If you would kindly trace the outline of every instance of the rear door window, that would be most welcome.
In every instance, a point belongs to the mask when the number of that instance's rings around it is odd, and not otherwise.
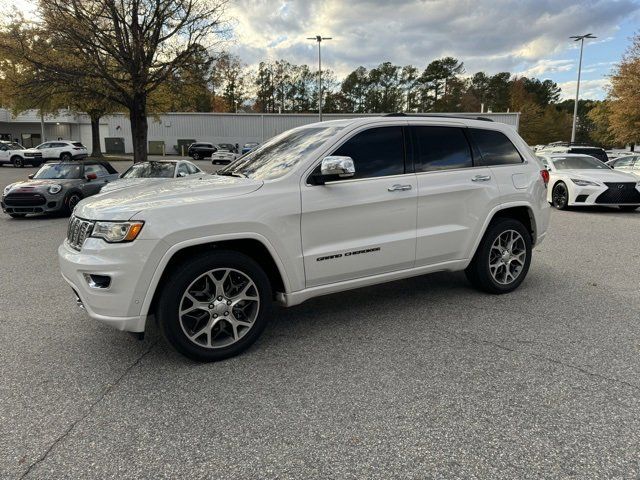
[[[354,162],[356,172],[354,178],[370,178],[401,174],[405,173],[404,154],[404,138],[401,126],[372,128],[356,134],[331,154],[334,155],[351,157]]]
[[[473,163],[470,146],[462,129],[454,127],[424,126],[415,126],[411,128],[413,135],[416,158],[416,171],[421,172],[465,168],[471,167]]]
[[[480,158],[475,161],[476,165],[487,166],[518,164],[524,162],[519,152],[507,136],[501,132],[493,130],[477,129],[469,129],[472,138],[479,150],[480,154]]]

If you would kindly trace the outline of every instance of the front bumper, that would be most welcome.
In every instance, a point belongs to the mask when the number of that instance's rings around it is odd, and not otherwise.
[[[572,185],[573,190],[568,203],[571,206],[608,206],[631,205],[640,205],[640,187],[634,187],[637,193],[628,191],[629,187],[632,191],[634,189],[630,186],[622,189],[618,192],[616,182],[609,185],[597,186],[584,186]],[[626,182],[630,185],[634,182]]]
[[[137,332],[144,332],[147,315],[141,314],[142,307],[149,285],[147,275],[144,268],[154,249],[157,245],[157,241],[139,239],[130,243],[108,245],[100,239],[87,238],[80,252],[71,248],[66,240],[58,249],[58,256],[62,276],[72,288],[83,307],[91,318],[122,331]],[[96,275],[107,276],[111,279],[108,288],[99,288],[90,285],[87,275]]]
[[[64,207],[64,195],[62,191],[56,194],[51,194],[47,191],[36,190],[28,193],[15,193],[11,192],[6,196],[3,195],[0,204],[2,211],[9,214],[13,213],[20,214],[52,213],[59,211]]]

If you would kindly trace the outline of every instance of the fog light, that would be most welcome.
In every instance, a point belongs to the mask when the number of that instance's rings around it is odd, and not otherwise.
[[[88,274],[85,273],[84,276],[90,288],[100,289],[104,289],[109,288],[111,281],[111,277],[106,275]]]

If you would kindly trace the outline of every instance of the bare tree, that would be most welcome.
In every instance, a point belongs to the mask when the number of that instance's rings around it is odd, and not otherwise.
[[[147,153],[147,114],[153,107],[150,94],[180,69],[198,67],[203,58],[200,54],[202,47],[213,48],[219,41],[224,25],[222,19],[226,0],[40,0],[37,27],[41,28],[53,48],[63,54],[52,57],[44,50],[31,48],[33,41],[32,33],[20,35],[17,40],[24,58],[35,66],[42,76],[54,82],[66,84],[99,95],[128,109],[130,117],[135,162],[145,160]],[[54,61],[60,58],[66,61]]]

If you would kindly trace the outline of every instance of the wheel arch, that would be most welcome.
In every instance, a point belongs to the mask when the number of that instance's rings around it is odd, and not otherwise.
[[[474,257],[480,244],[490,225],[498,219],[505,218],[510,218],[520,221],[531,234],[531,238],[532,246],[535,246],[537,239],[537,224],[533,209],[529,203],[514,203],[501,205],[493,209],[491,213],[488,215],[480,233],[476,239],[469,256],[469,262]]]
[[[144,300],[141,313],[143,315],[154,314],[162,287],[167,280],[184,259],[203,252],[219,250],[229,250],[238,252],[246,255],[258,263],[267,275],[271,284],[274,296],[279,292],[285,292],[289,290],[288,283],[284,268],[273,248],[265,240],[253,237],[243,237],[230,239],[206,240],[186,245],[178,245],[168,251],[163,258],[157,268]]]

